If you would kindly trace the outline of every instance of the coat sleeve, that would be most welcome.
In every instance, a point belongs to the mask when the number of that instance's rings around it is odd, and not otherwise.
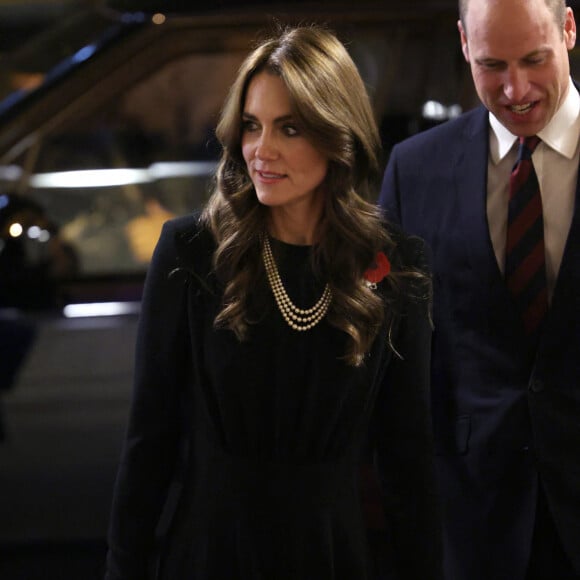
[[[184,276],[171,274],[178,265],[177,238],[175,224],[169,221],[164,227],[154,253],[145,282],[136,348],[133,392],[128,426],[116,482],[108,537],[109,547],[105,580],[143,580],[148,577],[147,571],[154,548],[156,527],[165,502],[177,461],[181,433],[179,401],[183,387],[189,376],[189,363],[190,343],[187,320],[187,283]]]
[[[426,283],[409,283],[408,293],[393,342],[399,356],[393,355],[387,369],[377,398],[373,426],[377,470],[383,489],[386,529],[396,565],[397,579],[404,580],[418,579],[433,580],[442,578],[442,541],[440,503],[436,486],[430,408],[430,356],[432,329],[430,314],[429,279]],[[416,237],[407,242],[411,247],[411,254],[407,259],[409,264],[425,271],[426,265],[424,244]]]

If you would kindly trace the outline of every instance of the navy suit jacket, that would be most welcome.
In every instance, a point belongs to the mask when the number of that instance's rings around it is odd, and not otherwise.
[[[394,147],[389,160],[379,200],[391,221],[397,222],[408,232],[422,237],[430,247],[434,280],[434,330],[432,361],[432,407],[441,491],[444,498],[447,578],[455,580],[514,580],[524,577],[530,551],[538,486],[542,485],[567,554],[580,574],[580,188],[576,193],[574,214],[548,317],[537,350],[528,343],[520,320],[509,295],[495,257],[487,223],[486,193],[489,128],[487,112],[482,106],[444,124],[414,136]]]

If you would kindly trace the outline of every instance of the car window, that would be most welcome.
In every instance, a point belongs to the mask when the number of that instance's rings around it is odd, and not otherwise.
[[[15,166],[26,169],[21,176],[26,181],[27,197],[46,207],[62,238],[76,254],[79,274],[114,274],[141,271],[147,266],[164,220],[200,207],[207,198],[218,153],[213,133],[219,107],[232,78],[244,55],[237,53],[192,54],[171,62],[100,108],[90,116],[72,119],[59,129],[38,140],[15,160]]]

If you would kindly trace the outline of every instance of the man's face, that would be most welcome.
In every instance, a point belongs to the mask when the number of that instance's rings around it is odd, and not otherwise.
[[[566,96],[570,76],[568,53],[574,46],[576,38],[576,26],[571,8],[567,8],[564,28],[560,29],[553,14],[543,0],[470,0],[466,17],[466,29],[458,22],[463,53],[471,68],[473,78],[480,100],[502,123],[512,133],[519,136],[529,136],[537,133],[547,125]]]

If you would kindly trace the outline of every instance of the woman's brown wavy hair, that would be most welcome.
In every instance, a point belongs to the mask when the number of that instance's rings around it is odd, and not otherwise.
[[[386,315],[383,298],[362,283],[364,272],[373,262],[377,253],[393,244],[383,226],[380,210],[370,200],[379,179],[380,138],[367,91],[356,67],[344,46],[333,33],[319,26],[303,26],[285,29],[260,44],[244,61],[226,99],[216,132],[223,149],[216,176],[216,187],[202,215],[218,243],[214,258],[214,267],[219,277],[225,281],[224,304],[215,321],[216,326],[230,328],[243,340],[251,323],[247,300],[258,280],[265,280],[261,251],[261,235],[266,229],[267,209],[259,203],[242,155],[242,116],[247,88],[250,81],[259,72],[266,71],[281,78],[289,93],[295,119],[308,138],[329,160],[329,168],[322,189],[325,193],[325,204],[313,261],[315,273],[328,281],[333,293],[333,300],[327,316],[328,322],[348,336],[346,359],[352,365],[360,365]],[[395,273],[387,279],[393,290],[398,290]]]

